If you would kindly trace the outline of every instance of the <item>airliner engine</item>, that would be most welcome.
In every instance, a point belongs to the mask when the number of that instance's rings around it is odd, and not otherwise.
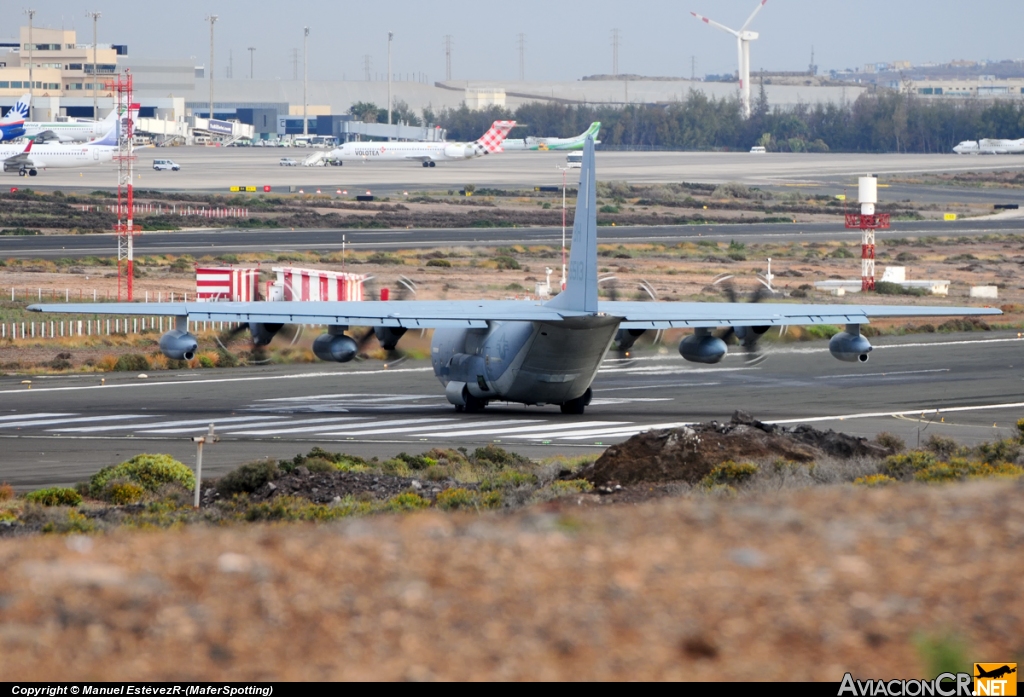
[[[313,344],[312,350],[317,357],[324,361],[348,362],[355,358],[358,351],[358,346],[352,338],[343,334],[333,334],[327,333],[317,337]]]
[[[459,159],[468,157],[472,155],[472,147],[462,144],[450,144],[445,146],[444,153],[446,157]]]
[[[834,335],[829,342],[830,353],[839,360],[850,362],[868,362],[869,355],[873,348],[870,343],[860,332],[860,324],[848,324],[845,331]]]
[[[727,354],[727,346],[723,340],[712,335],[708,329],[698,328],[695,333],[683,339],[680,343],[678,349],[681,356],[688,361],[709,364],[719,363]]]
[[[196,337],[189,332],[177,329],[173,329],[163,334],[159,343],[159,347],[162,353],[168,358],[174,360],[192,360],[195,356],[198,346]]]

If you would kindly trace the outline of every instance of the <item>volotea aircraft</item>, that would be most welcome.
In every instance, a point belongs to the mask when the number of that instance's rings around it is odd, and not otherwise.
[[[543,137],[529,137],[522,139],[508,139],[504,142],[503,146],[506,151],[516,151],[527,150],[531,151],[562,150],[582,150],[587,136],[594,138],[595,144],[601,143],[597,139],[601,126],[600,122],[593,122],[583,134],[569,138]]]
[[[23,147],[19,145],[14,147],[0,147],[0,159],[4,172],[17,171],[20,176],[36,176],[39,169],[80,167],[95,165],[111,161],[118,147],[117,126],[115,122],[103,138],[82,144],[69,145],[61,144],[40,144],[30,141]]]
[[[434,167],[437,162],[470,159],[494,153],[502,152],[502,146],[507,134],[515,125],[515,121],[495,121],[487,132],[477,140],[469,143],[423,142],[393,141],[349,142],[327,153],[324,158],[329,161],[342,164],[353,161],[414,161],[422,163],[422,167]]]
[[[597,208],[593,138],[588,137],[584,151],[566,289],[550,301],[468,301],[244,302],[39,304],[28,308],[40,312],[175,316],[177,326],[161,337],[160,350],[171,359],[192,359],[198,349],[197,338],[188,331],[188,321],[220,321],[246,324],[256,345],[266,345],[285,323],[326,325],[328,330],[314,341],[313,350],[322,360],[346,362],[356,358],[357,341],[347,333],[352,326],[372,326],[381,346],[390,351],[408,329],[434,328],[430,357],[434,372],[457,411],[478,412],[493,400],[531,405],[560,405],[562,413],[582,415],[593,394],[591,384],[609,348],[628,349],[644,331],[662,328],[689,328],[694,331],[679,343],[679,353],[688,361],[711,364],[721,361],[727,352],[726,343],[711,330],[725,326],[748,347],[771,326],[841,324],[846,328],[830,340],[831,355],[843,361],[865,362],[872,347],[859,328],[876,317],[1000,315],[998,308],[762,303],[598,301]]]

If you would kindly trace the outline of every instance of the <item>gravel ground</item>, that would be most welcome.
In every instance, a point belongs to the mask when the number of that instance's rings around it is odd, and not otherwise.
[[[280,525],[2,540],[0,548],[0,674],[7,680],[555,679],[840,680],[845,670],[860,678],[925,677],[920,640],[954,637],[964,645],[963,661],[1013,661],[1024,655],[1024,596],[1020,589],[1024,518],[1024,483],[1005,481],[940,486],[902,485],[876,490],[839,486],[782,494],[648,502],[637,506],[580,506],[591,494],[512,514],[383,516],[324,526]]]

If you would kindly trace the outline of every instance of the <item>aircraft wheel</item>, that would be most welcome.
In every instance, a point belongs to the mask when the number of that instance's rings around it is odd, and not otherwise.
[[[455,410],[457,413],[461,413],[465,411],[465,409],[463,405],[454,405]]]
[[[432,161],[430,161],[429,164],[430,167],[435,167],[436,165],[436,163]]]
[[[430,166],[430,163],[428,162],[423,162],[422,165],[425,169],[426,168]]]
[[[577,398],[565,402],[560,405],[560,409],[563,414],[580,415],[584,414],[586,406],[591,402],[592,396],[592,389],[588,388],[584,394]]]
[[[464,411],[468,413],[478,413],[483,411],[486,407],[487,401],[483,399],[474,397],[473,395],[467,393],[465,396],[465,403]]]
[[[23,177],[26,176],[26,170],[22,169],[23,170],[19,170],[19,176]]]
[[[33,169],[29,170],[29,176],[33,176],[31,177],[37,176],[37,171],[36,169]]]

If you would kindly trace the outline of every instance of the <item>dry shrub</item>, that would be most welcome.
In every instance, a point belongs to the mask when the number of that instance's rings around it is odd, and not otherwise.
[[[873,475],[859,477],[852,482],[856,485],[861,485],[871,487],[877,487],[897,483],[898,480],[884,474],[877,474]]]
[[[109,355],[105,355],[96,362],[97,369],[106,372],[110,372],[114,370],[118,360],[117,356]]]
[[[6,501],[10,500],[14,498],[15,494],[14,490],[12,486],[5,482],[6,483],[0,484],[0,501]]]

